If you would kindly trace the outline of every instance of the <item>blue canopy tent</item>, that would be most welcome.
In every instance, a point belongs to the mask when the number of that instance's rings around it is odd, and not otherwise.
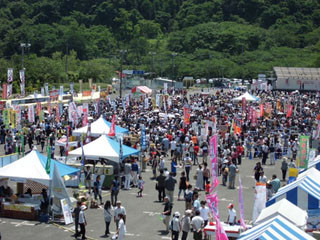
[[[300,177],[295,181],[279,189],[279,190],[266,204],[267,207],[280,200],[284,198],[304,210],[315,209],[319,209],[320,205],[319,200],[320,202],[320,187],[319,178],[314,174],[310,174]]]
[[[310,240],[314,239],[314,238],[281,216],[276,216],[278,217],[273,218],[258,225],[242,233],[238,239],[241,240],[257,240],[255,239],[264,240]]]

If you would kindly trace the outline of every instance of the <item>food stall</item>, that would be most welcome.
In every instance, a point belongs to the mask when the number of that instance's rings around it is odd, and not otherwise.
[[[227,235],[229,239],[229,240],[236,239],[237,239],[244,230],[243,229],[240,225],[231,225],[221,222],[221,224]],[[212,237],[216,235],[215,234],[216,228],[215,223],[211,222],[204,228],[204,232],[209,239],[210,240],[215,239]],[[249,228],[253,227],[249,225],[249,226],[247,225],[248,229]]]

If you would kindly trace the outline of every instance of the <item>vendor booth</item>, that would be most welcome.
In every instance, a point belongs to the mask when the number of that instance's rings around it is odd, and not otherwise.
[[[137,86],[133,88],[132,88],[131,92],[134,93],[150,94],[152,93],[152,89],[151,89],[146,86]]]
[[[263,223],[275,217],[280,216],[284,218],[296,226],[302,229],[306,229],[308,215],[306,211],[301,209],[287,200],[283,199],[278,202],[262,210],[262,211],[258,217],[254,224],[255,226]]]
[[[98,137],[101,135],[108,134],[110,130],[112,123],[104,119],[102,115],[101,114],[100,118],[93,122],[91,124],[90,136],[97,137]],[[88,125],[74,130],[72,133],[72,135],[77,136],[81,136],[81,134],[87,134],[88,130]],[[116,134],[122,133],[123,134],[128,134],[129,132],[128,130],[118,126],[115,126],[115,130]]]
[[[21,218],[22,219],[35,220],[37,217],[40,209],[42,196],[37,191],[33,190],[31,196],[25,193],[24,185],[28,183],[33,184],[28,186],[30,190],[35,189],[40,187],[40,189],[47,191],[48,187],[51,186],[48,191],[54,193],[51,189],[53,185],[52,181],[55,175],[56,180],[59,174],[59,184],[61,185],[62,179],[63,176],[76,174],[79,170],[52,159],[50,165],[50,170],[49,175],[46,170],[47,157],[41,154],[36,150],[34,150],[22,158],[0,169],[0,178],[8,180],[18,182],[17,187],[17,194],[13,194],[13,191],[8,191],[8,195],[4,197],[4,201],[1,207],[1,215],[5,217]],[[58,181],[55,181],[55,185]]]
[[[121,160],[127,157],[131,155],[137,155],[139,152],[139,150],[129,147],[125,145],[122,145],[122,156],[121,157],[120,151],[120,143],[112,139],[105,135],[102,135],[97,139],[83,146],[83,152],[81,147],[69,152],[69,156],[73,156],[80,157],[84,154],[85,157],[92,160],[107,159],[117,163],[121,163]]]
[[[238,239],[241,240],[254,240],[258,239],[265,240],[288,240],[286,239],[295,240],[315,240],[312,236],[302,230],[281,216],[276,217],[268,220],[242,233]]]
[[[240,225],[232,225],[232,226],[228,224],[221,222],[221,224],[226,233],[228,237],[228,238],[237,239],[244,230],[243,229]],[[204,229],[204,233],[210,238],[208,239],[214,239],[211,237],[215,236],[216,226],[217,225],[210,223],[212,224],[208,224]],[[246,226],[250,228],[252,226]]]
[[[260,98],[252,95],[247,92],[242,95],[238,97],[231,99],[234,101],[238,101],[238,102],[243,100],[243,98],[247,101],[251,101],[253,102],[260,101]]]

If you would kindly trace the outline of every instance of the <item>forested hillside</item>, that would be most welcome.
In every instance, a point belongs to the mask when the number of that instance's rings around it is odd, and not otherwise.
[[[106,80],[120,67],[120,49],[127,50],[123,57],[124,67],[154,71],[158,75],[180,77],[184,75],[191,75],[195,77],[228,77],[247,78],[256,77],[257,73],[270,71],[274,65],[281,66],[320,67],[320,0],[167,0],[24,0],[18,1],[0,0],[0,73],[1,81],[6,80],[6,67],[15,67],[15,79],[18,79],[18,71],[21,66],[21,50],[20,43],[31,43],[31,48],[24,48],[25,56],[26,80],[34,83],[29,89],[45,82],[61,82],[66,80],[66,52],[70,53],[67,70],[70,80],[93,78],[100,81]],[[174,69],[172,65],[172,52],[178,53],[174,58]]]

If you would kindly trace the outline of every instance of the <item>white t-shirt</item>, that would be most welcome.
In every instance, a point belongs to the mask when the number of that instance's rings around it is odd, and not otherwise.
[[[209,212],[210,212],[209,208],[205,206],[206,207],[202,207],[202,205],[199,210],[200,210],[200,215],[203,219],[204,221],[208,220],[209,216]]]
[[[233,209],[229,209],[229,223],[232,223],[233,224],[235,220],[237,215],[236,210],[232,208]]]
[[[193,230],[196,231],[197,231],[203,226],[204,222],[201,216],[196,216],[192,218],[191,225],[193,226]]]
[[[121,205],[119,209],[117,206],[114,210],[114,215],[116,220],[119,220],[119,217],[118,216],[120,213],[124,215],[125,216],[126,215],[126,211],[124,207],[122,206]]]

